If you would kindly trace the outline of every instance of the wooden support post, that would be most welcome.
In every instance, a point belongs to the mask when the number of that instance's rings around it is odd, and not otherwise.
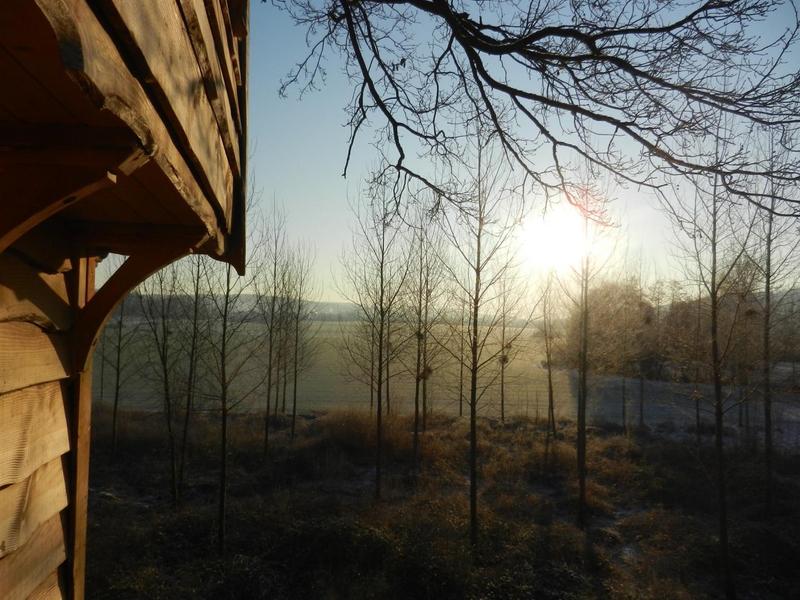
[[[68,595],[74,600],[83,600],[85,593],[86,536],[87,532],[89,469],[91,423],[91,381],[92,377],[91,360],[85,362],[82,370],[74,372],[72,378],[71,443],[71,475],[69,479],[70,507],[68,522]],[[71,302],[75,311],[82,311],[94,294],[94,276],[96,264],[96,258],[73,258]]]

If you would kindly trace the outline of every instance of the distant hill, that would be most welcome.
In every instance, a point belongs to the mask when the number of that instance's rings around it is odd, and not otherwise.
[[[311,314],[313,320],[324,321],[346,321],[358,318],[359,314],[358,308],[352,304],[344,302],[312,302]],[[135,321],[144,318],[138,292],[132,292],[126,300],[125,309],[125,317]],[[178,294],[173,297],[171,305],[175,318],[179,318],[183,315],[189,314],[192,298],[187,295]],[[252,311],[257,296],[250,294],[241,297],[238,301],[236,309],[239,313]],[[253,313],[253,319],[260,319],[257,311]],[[111,319],[115,319],[120,307],[118,307]]]

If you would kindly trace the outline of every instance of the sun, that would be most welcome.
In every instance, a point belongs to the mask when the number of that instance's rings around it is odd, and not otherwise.
[[[571,269],[578,268],[587,246],[584,234],[584,223],[578,209],[566,203],[553,206],[543,215],[539,213],[532,213],[523,221],[518,238],[519,252],[524,266],[533,274],[554,271],[558,274],[564,274]]]

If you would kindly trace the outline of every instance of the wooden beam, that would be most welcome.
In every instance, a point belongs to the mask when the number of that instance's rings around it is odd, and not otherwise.
[[[181,12],[174,0],[148,3],[117,0],[99,0],[96,5],[112,29],[117,46],[122,50],[131,73],[142,82],[160,115],[168,126],[192,169],[196,179],[222,210],[221,226],[226,232],[228,227],[227,216],[232,190],[234,169],[229,162],[211,105],[207,97],[204,83]],[[165,32],[160,35],[153,35],[157,31]]]
[[[115,41],[86,2],[74,0],[35,0],[36,5],[47,19],[58,41],[64,65],[69,75],[99,109],[107,111],[123,121],[134,133],[147,154],[169,180],[173,187],[204,225],[211,237],[220,237],[224,229],[224,206],[203,190],[141,84],[132,74]],[[162,30],[165,23],[157,23],[156,30]]]
[[[126,162],[129,156],[136,153],[139,146],[138,141],[129,130],[121,128],[95,127],[58,124],[34,124],[0,123],[0,168],[7,168],[20,165],[59,165],[89,167],[113,170],[116,165]]]
[[[110,252],[130,256],[163,245],[167,239],[170,246],[178,245],[183,247],[188,251],[197,247],[209,238],[204,229],[197,227],[174,225],[163,225],[144,223],[121,223],[92,221],[90,222],[65,222],[64,227],[69,230],[72,238],[77,245],[85,249],[85,253],[91,255],[101,255]]]
[[[79,187],[71,187],[57,193],[47,190],[37,197],[20,199],[8,206],[4,206],[0,218],[0,252],[2,252],[35,227],[60,211],[97,191],[108,187],[116,183],[116,175],[105,170],[91,174]]]
[[[235,178],[241,176],[239,141],[239,131],[234,123],[233,114],[218,58],[214,52],[214,39],[210,23],[202,0],[179,0],[182,13],[202,77],[206,92],[212,108]]]
[[[212,31],[216,53],[222,69],[222,73],[231,106],[234,110],[234,117],[238,125],[238,130],[240,134],[244,131],[241,115],[241,108],[237,91],[236,77],[231,56],[232,50],[229,46],[225,32],[225,24],[220,5],[218,0],[204,0],[206,11]],[[245,155],[240,153],[243,159]]]
[[[249,24],[249,0],[229,0],[229,5],[231,13],[231,20],[234,36],[241,39],[246,38],[248,34]]]

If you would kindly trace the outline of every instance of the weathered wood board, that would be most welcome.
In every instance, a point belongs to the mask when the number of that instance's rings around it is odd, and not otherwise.
[[[21,322],[0,323],[0,394],[45,382],[55,381],[67,377],[70,373],[70,363],[66,335],[62,333],[47,333],[35,324]]]
[[[66,598],[58,571],[54,571],[29,595],[28,600],[61,600]]]
[[[55,515],[38,528],[26,544],[0,561],[0,597],[4,600],[25,600],[66,560],[65,539],[61,515]]]
[[[42,466],[26,479],[18,483],[0,489],[0,559],[16,550],[30,539],[38,527],[65,508],[68,503],[66,483],[61,457],[57,457]]]
[[[4,424],[0,430],[0,486],[22,482],[41,466],[69,451],[70,445],[62,384],[58,382],[51,382],[0,395],[0,423]]]
[[[153,83],[163,95],[163,108],[174,114],[174,124],[185,139],[184,147],[195,159],[217,200],[227,213],[227,200],[232,197],[233,177],[211,107],[206,94],[204,82],[180,11],[174,0],[148,3],[119,0],[107,0],[102,3],[104,9],[130,36],[153,78]],[[160,29],[168,30],[170,35],[151,35]]]

